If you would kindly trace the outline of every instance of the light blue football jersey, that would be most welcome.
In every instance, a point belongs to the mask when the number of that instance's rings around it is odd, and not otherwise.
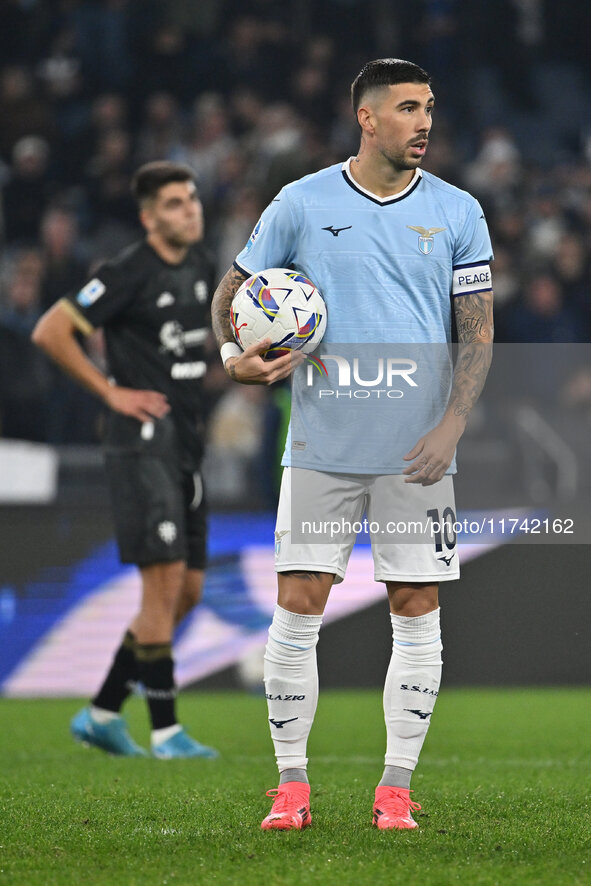
[[[359,186],[350,175],[350,159],[285,186],[262,214],[246,246],[236,258],[236,268],[249,275],[272,267],[291,267],[313,280],[327,304],[328,319],[325,337],[314,357],[319,358],[298,369],[293,378],[291,427],[282,464],[343,473],[400,473],[406,465],[401,457],[441,419],[447,405],[451,380],[449,353],[453,297],[492,289],[489,264],[493,256],[489,233],[481,207],[471,195],[422,170],[417,170],[406,190],[382,200]]]

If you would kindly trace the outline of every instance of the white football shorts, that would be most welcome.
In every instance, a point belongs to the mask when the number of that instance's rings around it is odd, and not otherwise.
[[[339,474],[287,467],[283,472],[275,532],[275,566],[277,573],[295,570],[334,573],[337,584],[343,580],[349,558],[359,532],[367,531],[370,537],[374,564],[375,581],[440,582],[459,578],[459,561],[456,540],[455,502],[452,475],[446,475],[432,486],[405,483],[402,474],[372,475]]]

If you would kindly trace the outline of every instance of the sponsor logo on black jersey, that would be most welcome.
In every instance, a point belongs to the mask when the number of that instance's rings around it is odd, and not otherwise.
[[[197,346],[204,343],[208,335],[208,328],[201,328],[190,330],[185,330],[180,322],[174,320],[163,324],[160,330],[159,336],[161,344],[161,351],[174,353],[178,357],[183,357],[187,347]]]
[[[198,280],[194,285],[194,293],[195,297],[200,304],[204,304],[207,300],[208,292],[208,288],[206,282],[203,280]]]
[[[171,292],[166,291],[160,294],[156,301],[156,305],[158,308],[162,308],[170,306],[175,303],[175,299]]]

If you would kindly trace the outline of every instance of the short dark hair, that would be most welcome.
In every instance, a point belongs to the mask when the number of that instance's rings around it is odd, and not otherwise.
[[[384,58],[368,62],[357,75],[351,86],[351,97],[353,109],[356,113],[366,92],[373,88],[412,82],[419,83],[431,84],[431,79],[428,73],[416,64],[405,60],[392,58]]]
[[[160,189],[168,183],[194,181],[194,172],[187,166],[167,161],[154,161],[143,165],[136,171],[132,179],[131,186],[132,193],[139,204],[156,197]]]

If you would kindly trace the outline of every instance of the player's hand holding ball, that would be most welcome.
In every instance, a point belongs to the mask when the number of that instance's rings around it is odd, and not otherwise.
[[[304,354],[312,352],[320,342],[326,328],[327,315],[326,306],[319,292],[311,281],[298,272],[280,268],[273,268],[253,275],[242,284],[235,294],[231,308],[231,321],[236,341],[244,353],[225,362],[226,370],[234,379],[243,383],[255,383],[270,384],[288,376],[305,359]]]
[[[272,341],[269,337],[248,346],[241,355],[229,358],[225,364],[226,371],[235,380],[243,384],[271,384],[287,377],[304,361],[305,357],[301,352],[288,350],[280,356],[272,360],[264,359],[272,345]]]

